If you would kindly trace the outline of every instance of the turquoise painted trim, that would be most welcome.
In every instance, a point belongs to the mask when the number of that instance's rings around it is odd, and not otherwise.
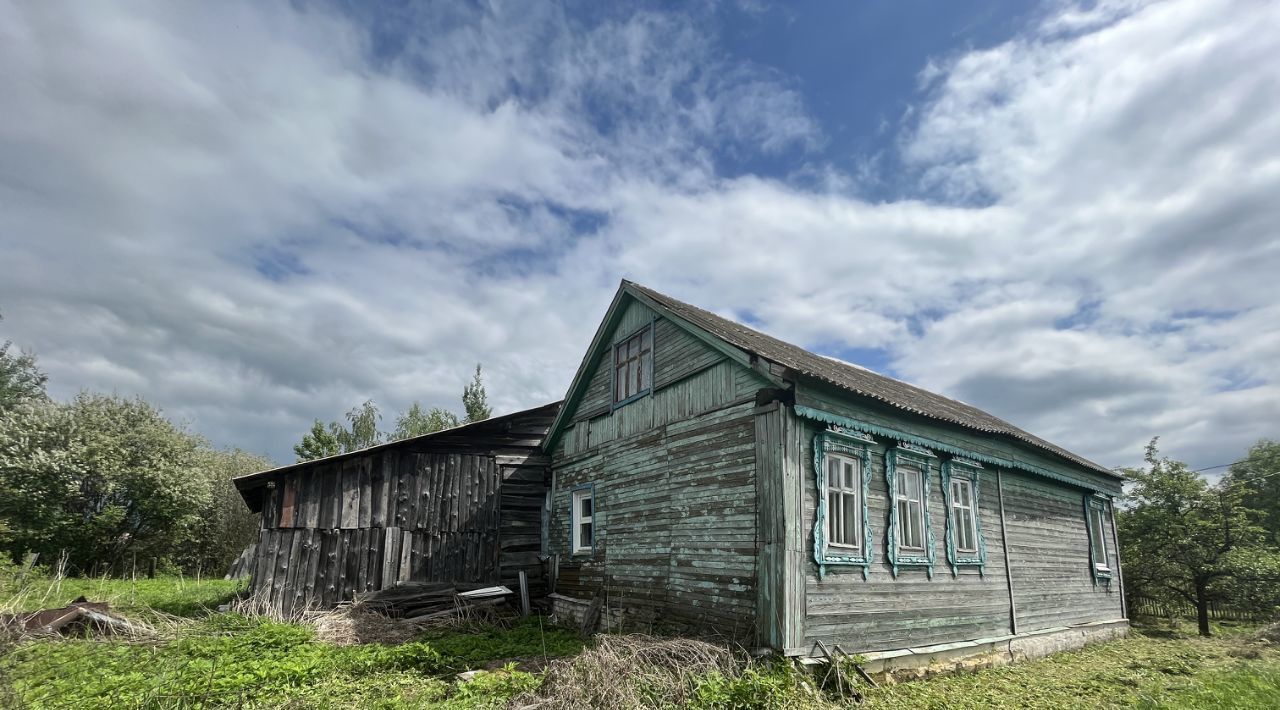
[[[1085,524],[1088,531],[1090,569],[1094,586],[1105,585],[1109,586],[1113,575],[1107,557],[1105,531],[1102,541],[1095,540],[1096,531],[1092,523],[1091,511],[1095,509],[1099,510],[1105,522],[1109,504],[1108,499],[1097,495],[1084,495],[1084,506]],[[1101,547],[1103,554],[1102,564],[1106,569],[1099,570],[1098,565],[1097,548]]]
[[[813,464],[816,478],[818,497],[813,533],[814,541],[814,559],[818,566],[820,580],[826,576],[828,566],[860,567],[864,580],[868,578],[871,561],[872,532],[868,512],[869,486],[872,474],[870,446],[875,444],[875,440],[861,433],[834,428],[815,435],[813,443]],[[828,510],[827,477],[825,461],[827,453],[836,453],[859,459],[862,464],[860,502],[863,531],[861,550],[856,551],[845,548],[829,548],[826,533]]]
[[[954,577],[958,576],[959,567],[976,567],[980,574],[984,576],[987,557],[985,537],[982,530],[980,485],[982,466],[976,462],[958,458],[952,458],[941,465],[941,474],[947,523],[945,534],[946,554]],[[976,553],[960,554],[956,546],[956,521],[954,513],[952,489],[952,478],[965,478],[970,482],[977,547]]]
[[[569,549],[571,558],[594,558],[596,551],[597,530],[600,528],[597,522],[599,508],[594,481],[576,486],[569,490],[570,518],[570,524]],[[574,494],[582,490],[589,490],[592,503],[592,535],[590,552],[580,552],[575,550],[574,539],[577,524],[578,514],[574,504]]]
[[[889,501],[889,520],[887,533],[886,556],[896,579],[901,567],[925,567],[928,579],[932,579],[935,562],[935,538],[931,523],[929,508],[931,473],[931,460],[937,457],[931,452],[918,453],[915,447],[896,446],[886,451],[885,476]],[[896,499],[896,471],[899,460],[910,463],[920,468],[922,476],[922,514],[925,532],[925,554],[903,553],[899,550],[896,538],[898,518]]]
[[[889,428],[802,405],[795,405],[794,409],[797,415],[804,418],[828,424],[832,424],[899,441],[925,447],[934,451],[942,452],[1009,469],[1015,469],[1031,473],[1080,488],[1101,493],[1110,493],[1099,486],[1080,479],[1074,478],[1022,461],[992,456],[966,450],[952,445]],[[1116,480],[1116,485],[1120,486],[1120,481]]]
[[[656,354],[655,329],[656,318],[651,316],[649,323],[637,329],[624,337],[615,339],[609,348],[610,384],[610,400],[617,395],[617,347],[647,330],[649,334],[650,354],[648,361],[648,375],[649,387],[622,400],[613,402],[611,406],[611,412],[653,393],[653,386],[654,362]]]

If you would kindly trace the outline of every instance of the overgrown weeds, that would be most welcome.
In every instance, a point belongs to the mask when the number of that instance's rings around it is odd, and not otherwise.
[[[539,693],[520,696],[514,703],[518,707],[557,709],[596,708],[607,710],[662,707],[742,708],[804,707],[804,701],[820,702],[820,697],[787,664],[755,665],[743,654],[728,647],[690,639],[658,638],[642,635],[605,636],[597,637],[596,645],[574,657],[549,665]]]

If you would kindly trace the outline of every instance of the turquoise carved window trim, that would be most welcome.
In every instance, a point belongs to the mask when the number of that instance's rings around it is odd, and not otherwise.
[[[947,526],[945,532],[946,554],[954,577],[958,575],[959,567],[976,567],[980,575],[984,575],[987,556],[985,538],[982,529],[980,509],[981,474],[983,467],[980,463],[962,458],[953,458],[942,463],[941,470],[942,487],[946,509]],[[959,550],[958,541],[959,533],[957,528],[956,509],[953,490],[953,481],[959,479],[968,481],[972,511],[975,550]]]
[[[936,457],[932,451],[907,442],[899,442],[897,446],[889,449],[886,453],[885,476],[889,501],[889,521],[887,535],[886,556],[896,578],[902,567],[925,567],[928,578],[932,580],[935,561],[935,539],[931,524],[929,510],[930,485],[933,463]],[[898,467],[903,464],[919,468],[921,476],[921,514],[923,550],[900,549],[897,537],[899,522],[897,487]]]
[[[1090,572],[1095,586],[1102,584],[1109,585],[1112,577],[1109,561],[1107,526],[1107,517],[1110,501],[1102,496],[1087,493],[1084,497],[1085,524],[1088,531]]]
[[[816,435],[813,444],[813,463],[817,486],[818,501],[813,531],[814,541],[814,558],[818,566],[820,579],[826,576],[829,567],[860,567],[864,580],[868,578],[871,561],[872,532],[867,507],[867,500],[871,475],[871,461],[870,446],[876,443],[874,439],[862,433],[837,427],[833,427]],[[862,522],[862,537],[860,549],[836,547],[829,544],[827,538],[827,524],[829,513],[826,457],[833,453],[854,458],[861,462],[860,518]]]

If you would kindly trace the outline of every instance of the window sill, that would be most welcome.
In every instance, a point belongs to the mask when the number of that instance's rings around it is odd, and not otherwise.
[[[623,400],[612,403],[611,409],[615,410],[649,395],[652,389],[650,388],[633,395]]]

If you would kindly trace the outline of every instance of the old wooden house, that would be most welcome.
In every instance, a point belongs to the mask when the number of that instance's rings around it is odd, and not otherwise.
[[[558,611],[575,615],[597,596],[605,600],[606,622],[688,626],[794,655],[878,652],[881,659],[966,650],[971,653],[1046,650],[1125,632],[1126,622],[1111,502],[1122,490],[1119,475],[978,409],[854,365],[821,356],[633,283],[623,281],[577,372],[545,443],[552,469],[548,550]]]
[[[860,653],[898,667],[951,655],[1031,655],[1125,632],[1127,627],[1112,510],[1122,482],[1117,474],[971,406],[847,363],[823,357],[625,280],[600,325],[563,402],[416,439],[249,476],[236,481],[249,504],[264,513],[253,584],[256,591],[280,605],[327,604],[402,580],[512,581],[524,569],[559,615],[580,618],[603,608],[603,625],[693,630],[796,656]]]
[[[546,592],[541,559],[543,514],[549,459],[539,448],[560,404],[554,404],[332,457],[300,463],[238,478],[234,481],[250,509],[261,512],[261,529],[252,562],[251,590],[262,602],[285,612],[308,607],[328,607],[362,592],[386,588],[402,580],[517,584],[518,573],[525,570],[533,594]]]

